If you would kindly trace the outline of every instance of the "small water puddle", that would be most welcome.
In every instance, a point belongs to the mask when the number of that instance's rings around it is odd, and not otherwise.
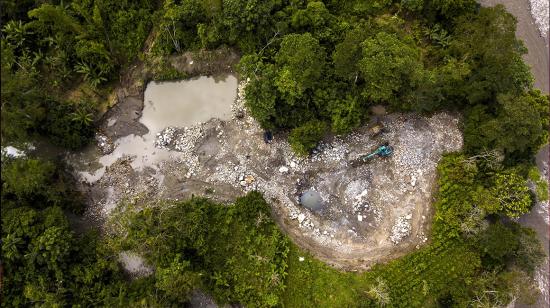
[[[87,182],[93,183],[103,176],[106,168],[123,156],[130,156],[135,157],[130,165],[136,170],[141,170],[145,167],[150,167],[156,169],[159,162],[178,158],[180,153],[163,149],[159,149],[154,146],[156,135],[167,127],[182,127],[189,126],[215,118],[223,120],[229,120],[231,113],[231,105],[236,98],[237,90],[237,80],[235,76],[229,75],[222,78],[204,77],[187,80],[172,82],[153,82],[149,83],[144,93],[144,108],[139,122],[146,126],[150,132],[142,136],[128,135],[115,141],[115,150],[110,154],[101,156],[97,147],[91,146],[79,154],[75,164],[80,174]]]
[[[323,208],[323,204],[322,199],[320,193],[314,190],[306,190],[300,197],[300,204],[301,204],[305,207],[313,211],[319,211]]]

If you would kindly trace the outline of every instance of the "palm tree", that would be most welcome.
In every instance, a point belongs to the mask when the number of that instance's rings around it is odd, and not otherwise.
[[[93,121],[93,114],[87,111],[85,107],[80,106],[78,106],[75,112],[71,113],[71,120],[75,122],[77,122],[84,126],[89,126]]]
[[[99,74],[96,73],[93,67],[92,67],[88,64],[84,62],[79,62],[76,66],[75,68],[77,72],[83,74],[86,81],[88,81],[93,88],[96,88],[98,85],[107,80],[107,79]]]

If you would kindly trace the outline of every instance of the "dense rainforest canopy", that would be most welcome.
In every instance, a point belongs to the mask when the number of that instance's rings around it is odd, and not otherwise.
[[[201,49],[234,48],[241,54],[240,79],[247,80],[246,101],[249,112],[266,130],[289,133],[289,141],[296,152],[305,156],[328,134],[346,134],[368,121],[370,106],[382,104],[392,111],[430,113],[445,110],[463,114],[464,152],[446,155],[439,164],[439,190],[436,194],[434,223],[430,244],[406,256],[362,274],[339,272],[321,263],[292,244],[271,219],[269,207],[259,193],[251,193],[228,206],[197,198],[183,202],[165,202],[140,210],[131,207],[113,218],[124,231],[107,238],[94,231],[78,230],[69,219],[83,212],[83,203],[63,162],[34,158],[2,158],[2,304],[6,306],[181,306],[197,288],[212,294],[219,303],[240,303],[250,307],[480,307],[504,305],[514,299],[534,299],[533,272],[544,255],[533,231],[511,221],[530,210],[534,203],[547,197],[547,188],[533,164],[533,155],[548,140],[548,97],[534,88],[529,68],[521,59],[527,48],[515,37],[516,19],[502,7],[483,8],[473,0],[375,0],[371,1],[239,0],[187,0],[141,1],[85,0],[2,1],[1,58],[1,145],[21,145],[43,139],[67,149],[79,149],[93,138],[99,111],[120,78],[121,72],[134,62]],[[139,252],[156,269],[153,275],[137,279],[126,277],[116,259],[121,249]],[[142,52],[147,40],[152,54]]]

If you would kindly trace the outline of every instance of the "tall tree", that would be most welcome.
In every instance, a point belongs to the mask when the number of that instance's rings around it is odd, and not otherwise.
[[[361,44],[363,51],[363,57],[359,63],[359,68],[365,81],[365,86],[363,92],[363,96],[375,102],[387,102],[395,99],[398,94],[404,91],[409,82],[422,67],[420,59],[420,53],[415,47],[403,42],[396,34],[391,34],[383,32],[379,32],[375,37],[367,39]]]
[[[458,59],[464,58],[470,66],[472,71],[468,78],[464,89],[466,98],[471,104],[486,103],[495,98],[498,93],[510,93],[518,95],[528,88],[532,86],[532,78],[528,66],[523,62],[522,57],[527,51],[522,42],[516,38],[515,34],[517,21],[514,16],[507,12],[501,4],[494,7],[481,8],[478,14],[471,14],[463,16],[457,19],[450,48],[450,53]]]
[[[317,40],[309,33],[303,34],[290,34],[283,37],[280,48],[275,58],[278,69],[278,75],[275,80],[275,83],[281,92],[292,97],[301,97],[305,91],[314,87],[316,83],[321,77],[326,60],[325,52]]]

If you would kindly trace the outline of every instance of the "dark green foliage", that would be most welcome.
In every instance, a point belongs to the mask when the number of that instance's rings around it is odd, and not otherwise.
[[[325,43],[332,43],[339,37],[340,33],[338,33],[338,26],[336,23],[336,17],[330,13],[330,11],[326,8],[324,3],[320,1],[313,1],[308,3],[305,9],[296,10],[291,17],[291,23],[292,27],[300,32],[305,31],[312,34],[318,40]]]
[[[301,155],[307,155],[316,147],[317,143],[321,140],[325,133],[327,129],[326,123],[319,121],[310,121],[301,126],[296,128],[291,131],[289,138],[289,142],[293,150],[297,153]]]
[[[201,274],[192,271],[190,267],[191,263],[188,261],[181,260],[181,256],[177,255],[172,262],[166,267],[158,269],[155,274],[155,287],[159,290],[165,293],[167,297],[172,298],[180,302],[185,302],[188,298],[191,291],[201,286]]]
[[[76,212],[83,212],[80,194],[72,187],[73,181],[70,175],[66,174],[62,166],[57,166],[53,163],[46,161],[31,158],[9,159],[2,158],[2,190],[1,194],[2,208],[7,209],[23,206],[28,206],[37,209],[42,209],[52,206],[58,206]]]
[[[65,102],[58,102],[50,101],[47,105],[49,111],[43,127],[44,134],[50,137],[53,143],[71,149],[78,149],[89,143],[94,136],[95,130],[93,123],[93,110],[88,103],[82,103],[77,105]]]
[[[2,41],[2,129],[2,137],[10,141],[27,141],[39,133],[48,137],[55,143],[71,149],[75,149],[87,144],[94,133],[93,120],[93,105],[86,101],[78,104],[62,101],[60,102],[47,97],[42,86],[39,81],[39,74],[33,64],[23,62],[23,68],[15,70],[20,64],[21,59],[14,58],[14,49]]]
[[[510,266],[515,267],[523,271],[529,275],[533,275],[536,265],[542,261],[545,255],[541,245],[534,230],[521,227],[518,223],[510,222],[504,224],[499,222],[490,225],[484,233],[479,235],[476,244],[481,253],[488,268]]]
[[[1,42],[1,90],[2,94],[1,99],[2,106],[1,111],[1,135],[3,140],[27,140],[32,132],[36,130],[37,124],[44,120],[46,111],[44,107],[41,103],[42,95],[42,89],[38,86],[37,73],[29,59],[24,62],[17,61],[15,53],[14,47],[3,40]],[[25,69],[16,69],[16,62],[23,66]]]
[[[415,12],[422,13],[428,21],[433,21],[439,19],[446,22],[455,17],[474,12],[479,5],[475,0],[401,0],[401,4],[408,10]]]
[[[488,259],[487,262],[496,265],[500,264],[500,265],[504,264],[511,255],[518,249],[519,243],[517,235],[511,230],[500,222],[493,224],[491,224],[485,232],[481,235],[478,243],[480,248],[482,246],[482,254]]]
[[[331,117],[331,127],[333,132],[340,134],[348,133],[354,128],[358,127],[361,123],[362,119],[366,118],[365,110],[358,100],[359,99],[349,96],[343,100],[338,100],[333,103],[336,105],[331,107],[332,116]]]
[[[215,204],[205,199],[195,199],[185,202],[179,202],[168,208],[148,208],[131,215],[126,220],[128,235],[121,242],[122,247],[136,250],[142,253],[157,267],[156,286],[175,302],[184,302],[189,291],[202,285],[210,291],[218,301],[226,303],[241,303],[250,306],[269,307],[279,305],[286,273],[286,258],[289,247],[289,242],[270,218],[270,209],[260,194],[255,192],[237,200],[234,204],[228,205]],[[181,281],[178,285],[172,280]]]
[[[396,35],[380,32],[373,38],[365,40],[362,44],[363,53],[363,57],[359,62],[359,68],[366,83],[362,95],[370,99],[375,102],[386,102],[394,100],[396,95],[404,90],[403,86],[409,84],[418,70],[422,68],[419,56],[419,51],[399,39]]]
[[[91,234],[81,237],[76,236],[69,228],[69,223],[59,207],[49,207],[43,210],[36,210],[24,206],[12,209],[2,208],[2,261],[4,278],[2,288],[3,305],[7,307],[19,307],[39,304],[45,306],[68,305],[74,304],[92,306],[101,303],[115,303],[118,296],[122,296],[126,287],[116,262],[112,262],[109,255],[98,246],[97,237]]]
[[[254,118],[265,128],[272,129],[276,127],[275,120],[276,122],[276,110],[277,92],[276,88],[271,81],[275,79],[275,73],[272,65],[264,66],[262,78],[253,78],[246,88],[246,105]],[[247,58],[243,58],[244,61]]]
[[[534,230],[529,228],[524,228],[516,224],[511,225],[513,231],[518,238],[519,244],[518,249],[514,251],[514,257],[512,261],[514,265],[524,271],[529,275],[533,274],[537,266],[541,264],[546,256],[543,248]]]
[[[294,98],[300,98],[306,90],[313,88],[318,80],[320,79],[325,61],[325,53],[316,39],[312,37],[310,33],[300,34],[290,34],[284,37],[281,43],[281,46],[275,58],[278,69],[278,73],[275,82],[280,92],[291,100]]]
[[[258,0],[222,0],[222,5],[223,15],[220,22],[225,26],[224,28],[229,30],[226,35],[229,42],[233,44],[238,43],[242,49],[249,51],[253,50],[258,46],[257,37],[255,38],[258,34],[269,35],[273,35],[268,30],[273,19],[265,17],[269,16],[274,8],[280,5],[280,1],[274,1],[270,0],[266,1]]]
[[[485,103],[496,98],[499,93],[510,93],[516,95],[520,94],[532,85],[532,77],[527,66],[521,58],[527,51],[522,42],[515,37],[516,21],[514,17],[506,11],[501,4],[495,7],[481,8],[478,14],[471,14],[461,17],[457,20],[453,35],[454,39],[451,43],[450,53],[457,58],[468,58],[467,63],[471,66],[472,73],[467,77],[467,81],[463,89],[466,97],[470,104]]]
[[[446,155],[438,166],[439,176],[439,186],[438,199],[435,204],[437,212],[434,218],[434,228],[443,239],[457,237],[461,234],[467,236],[474,235],[482,232],[486,224],[484,220],[487,214],[497,214],[509,217],[516,218],[530,210],[533,200],[525,179],[520,176],[513,168],[496,172],[488,166],[486,162],[480,161],[460,155]]]
[[[514,161],[529,158],[547,141],[548,121],[549,116],[548,105],[548,96],[544,96],[537,91],[531,91],[520,96],[500,95],[496,98],[498,104],[494,113],[486,106],[478,105],[468,111],[464,130],[466,151],[472,153],[487,149],[496,148],[502,150],[510,160]]]
[[[27,17],[27,12],[31,9],[41,4],[46,1],[28,0],[6,0],[2,1],[0,9],[1,18],[3,21],[14,20],[25,20]]]
[[[448,107],[452,108],[462,105],[464,100],[462,92],[465,83],[465,79],[471,72],[469,65],[463,62],[449,57],[442,65],[429,70],[417,71],[416,80],[415,79],[416,86],[414,90],[403,97],[402,106],[420,112],[431,112]]]
[[[360,69],[358,65],[363,56],[363,52],[360,44],[367,38],[369,24],[366,24],[347,32],[343,41],[335,46],[334,52],[332,55],[335,75],[341,78],[355,81],[359,76]]]
[[[478,277],[475,282],[474,297],[479,306],[487,306],[502,305],[514,300],[529,305],[535,305],[538,294],[538,288],[531,283],[531,278],[525,272],[512,269],[513,270],[500,272],[496,271],[485,272]]]
[[[101,1],[74,1],[68,6],[45,4],[29,12],[30,22],[28,26],[40,38],[37,42],[38,47],[46,55],[45,60],[59,59],[72,70],[81,74],[91,85],[96,86],[110,79],[117,68],[121,65],[127,63],[135,57],[147,35],[150,24],[150,10],[153,4],[146,1],[133,2]],[[65,76],[61,76],[57,73],[62,82]]]
[[[68,4],[56,1],[27,1],[16,4],[7,1],[8,14],[12,19],[7,21],[2,31],[2,137],[12,142],[28,141],[40,133],[52,138],[56,143],[71,148],[77,148],[86,143],[90,136],[92,126],[86,118],[93,118],[96,111],[92,101],[81,104],[77,108],[66,102],[67,92],[79,86],[82,80],[91,87],[96,94],[99,87],[116,77],[118,69],[133,60],[138,54],[149,32],[151,12],[154,2],[146,0],[140,1],[98,1],[72,1]],[[79,113],[86,123],[71,120],[71,113]],[[21,15],[22,8],[28,10]]]
[[[375,103],[389,104],[395,110],[430,112],[446,109],[464,110],[465,106],[481,105],[476,110],[487,108],[486,112],[492,114],[504,112],[504,102],[496,103],[504,95],[516,98],[522,97],[532,88],[532,77],[521,57],[527,51],[515,36],[516,20],[500,6],[493,8],[482,8],[473,0],[412,0],[400,2],[403,7],[415,13],[416,20],[396,12],[390,1],[377,1],[366,3],[351,1],[345,3],[321,2],[293,3],[282,12],[273,13],[272,18],[278,21],[275,34],[264,38],[265,45],[249,53],[251,58],[243,57],[242,66],[247,66],[246,77],[252,79],[247,88],[247,104],[252,114],[266,129],[291,129],[313,119],[330,123],[336,133],[347,132],[360,125],[366,117],[368,106]],[[474,151],[499,147],[514,161],[531,154],[542,136],[538,127],[525,127],[517,132],[534,138],[523,138],[503,133],[516,124],[511,123],[499,129],[486,129],[490,135],[466,140],[467,146],[477,147]],[[518,122],[533,119],[534,113],[522,105],[517,105],[523,114]],[[280,20],[286,13],[290,18],[290,24],[282,25]],[[505,142],[508,135],[512,144],[496,145],[497,140]],[[513,140],[524,140],[524,145],[515,145]],[[482,123],[476,123],[477,127],[484,123],[492,117],[483,117]],[[331,55],[331,62],[326,61],[325,54]],[[286,31],[284,36],[278,36],[282,28]]]
[[[163,8],[163,14],[159,27],[159,34],[154,45],[154,49],[157,53],[164,54],[169,54],[173,52],[177,52],[194,47],[193,45],[198,43],[198,34],[196,24],[206,20],[206,13],[201,1],[193,0],[187,0],[177,4],[172,1],[165,1]]]

